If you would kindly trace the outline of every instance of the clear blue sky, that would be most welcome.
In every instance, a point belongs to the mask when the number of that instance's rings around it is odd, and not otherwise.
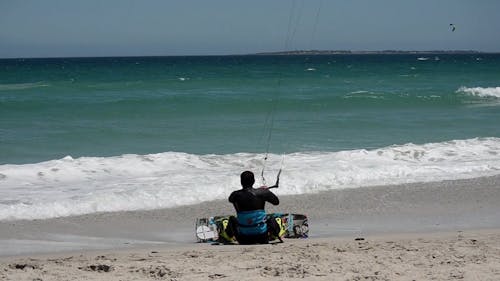
[[[244,54],[259,52],[304,49],[339,50],[383,50],[387,49],[410,50],[459,50],[500,51],[500,0],[245,0],[77,0],[0,0],[0,57],[128,56],[145,55],[199,55]],[[456,31],[451,33],[449,23],[455,23]]]

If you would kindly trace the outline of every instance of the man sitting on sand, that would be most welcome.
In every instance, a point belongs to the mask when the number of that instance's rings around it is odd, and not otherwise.
[[[266,187],[262,187],[257,189],[253,188],[255,181],[253,172],[246,171],[241,174],[241,181],[242,189],[232,192],[228,200],[233,204],[237,213],[237,217],[231,216],[229,220],[228,230],[228,234],[233,234],[236,238],[239,244],[265,244],[269,242],[269,233],[274,234],[279,234],[280,227],[274,218],[266,220],[266,214],[264,208],[266,201],[274,205],[279,205],[279,198]]]

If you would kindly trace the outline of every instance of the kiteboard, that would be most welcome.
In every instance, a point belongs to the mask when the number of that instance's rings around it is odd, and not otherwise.
[[[195,224],[195,233],[196,241],[200,243],[211,242],[216,242],[225,243],[235,241],[225,233],[225,230],[229,221],[229,215],[220,215],[216,216],[201,218],[197,218]],[[309,232],[308,219],[306,215],[289,213],[272,213],[267,214],[267,218],[272,218],[280,220],[283,238],[307,238]]]

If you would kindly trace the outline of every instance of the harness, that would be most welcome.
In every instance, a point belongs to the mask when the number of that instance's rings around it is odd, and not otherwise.
[[[238,229],[239,233],[246,235],[258,235],[263,234],[267,232],[266,215],[265,210],[253,210],[251,211],[242,211],[237,213]]]

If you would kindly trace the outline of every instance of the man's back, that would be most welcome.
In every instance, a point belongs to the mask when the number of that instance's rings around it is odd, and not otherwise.
[[[243,189],[232,192],[229,198],[229,202],[233,203],[234,206],[237,212],[259,210],[263,210],[266,202],[268,202],[274,205],[278,205],[279,201],[278,197],[267,188],[261,188],[257,189],[251,188],[243,188]]]

